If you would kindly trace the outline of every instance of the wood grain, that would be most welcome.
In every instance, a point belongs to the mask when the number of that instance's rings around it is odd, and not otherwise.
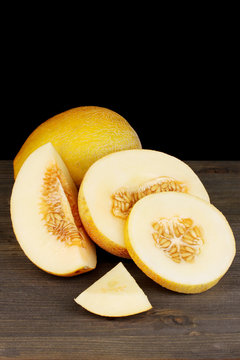
[[[12,161],[2,160],[0,164],[0,236],[0,359],[48,360],[77,359],[116,359],[140,359],[240,359],[240,268],[239,245],[240,223],[240,162],[230,161],[191,161],[187,162],[199,176],[209,192],[211,202],[223,212],[232,227],[237,242],[237,254],[230,269],[216,286],[201,294],[192,295],[178,294],[167,290],[158,285],[144,275],[131,260],[119,259],[98,248],[98,266],[94,271],[72,278],[59,278],[41,271],[30,262],[19,247],[12,230],[9,209],[9,201],[13,182]],[[123,263],[149,297],[154,309],[145,313],[126,318],[113,319],[96,316],[86,311],[76,304],[73,300],[79,293],[119,262]]]

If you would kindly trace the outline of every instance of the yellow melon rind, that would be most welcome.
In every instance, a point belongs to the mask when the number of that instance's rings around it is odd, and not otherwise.
[[[39,125],[28,137],[17,154],[13,162],[15,180],[22,165],[29,155],[39,147],[49,142],[51,142],[64,161],[76,185],[79,186],[85,173],[92,163],[98,159],[112,152],[128,149],[142,148],[140,140],[137,134],[125,118],[114,111],[103,107],[93,106],[82,106],[67,110],[50,118]]]

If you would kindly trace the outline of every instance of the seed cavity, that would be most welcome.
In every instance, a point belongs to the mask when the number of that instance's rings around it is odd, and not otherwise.
[[[174,262],[179,263],[184,262],[193,263],[195,259],[200,253],[202,247],[204,243],[204,240],[202,236],[202,231],[199,226],[195,225],[191,218],[183,218],[176,216],[169,219],[167,218],[162,218],[152,223],[153,232],[152,235],[155,245],[163,251],[165,255],[172,259]]]
[[[52,163],[47,168],[44,175],[39,206],[44,224],[48,232],[56,236],[57,240],[64,242],[67,246],[76,245],[81,247],[85,247],[85,243],[81,221],[78,212],[77,203],[61,170],[56,163]]]
[[[170,177],[161,176],[163,177],[158,177],[142,184],[136,188],[132,190],[128,189],[124,187],[115,192],[112,196],[112,212],[114,216],[124,219],[126,219],[135,203],[142,198],[150,194],[154,194],[155,193],[173,191],[182,192],[187,193],[187,188],[185,184]]]

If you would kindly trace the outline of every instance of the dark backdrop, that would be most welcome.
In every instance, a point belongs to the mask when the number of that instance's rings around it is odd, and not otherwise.
[[[1,118],[2,130],[1,159],[13,159],[29,134],[41,123],[56,114],[74,107],[86,105],[96,105],[110,108],[126,118],[139,135],[143,147],[162,151],[186,160],[240,160],[239,141],[238,81],[236,75],[236,45],[230,36],[226,37],[226,29],[217,28],[217,32],[203,34],[203,26],[190,37],[190,28],[180,34],[176,30],[170,38],[155,38],[153,42],[143,33],[134,38],[128,38],[128,49],[125,45],[122,34],[109,45],[102,36],[96,39],[97,32],[88,45],[82,43],[83,36],[73,47],[68,37],[64,43],[60,35],[50,39],[47,47],[41,36],[33,40],[27,31],[28,41],[24,43],[25,37],[21,36],[14,44],[10,42],[12,51],[2,68],[2,75],[6,80],[2,86],[2,109]],[[56,37],[59,41],[56,46]]]
[[[220,79],[197,76],[172,80],[167,85],[153,79],[147,81],[139,74],[138,80],[115,78],[110,80],[96,79],[89,84],[79,78],[74,82],[73,78],[62,81],[50,78],[44,80],[40,79],[35,82],[36,78],[25,83],[26,88],[15,88],[14,103],[7,105],[5,119],[6,133],[7,145],[1,142],[1,159],[13,159],[28,135],[41,123],[56,114],[74,107],[86,105],[96,105],[110,108],[125,117],[139,135],[143,147],[162,151],[178,157],[184,160],[239,160],[238,121],[235,111],[235,100],[231,91],[225,87],[225,83]]]

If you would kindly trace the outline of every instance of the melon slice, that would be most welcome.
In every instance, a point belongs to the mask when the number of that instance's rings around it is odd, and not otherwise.
[[[79,274],[83,272],[90,271],[96,267],[96,253],[95,244],[90,240],[83,227],[78,213],[77,198],[78,195],[76,187],[62,159],[52,145],[48,143],[35,150],[27,159],[20,170],[13,186],[10,205],[12,223],[14,232],[19,243],[26,255],[36,266],[50,273],[61,276],[70,276]]]
[[[235,256],[235,240],[229,224],[223,214],[214,206],[192,195],[175,192],[166,192],[150,195],[142,199],[135,204],[129,216],[125,226],[125,239],[127,248],[133,260],[144,273],[162,286],[174,291],[185,293],[197,293],[205,291],[215,285],[228,270]]]
[[[118,256],[130,258],[124,242],[124,224],[129,213],[133,205],[140,199],[148,194],[169,191],[177,191],[192,194],[209,202],[209,197],[207,191],[198,177],[189,166],[182,161],[174,157],[164,153],[152,150],[137,149],[139,150],[127,150],[113,153],[102,158],[94,163],[86,173],[80,188],[79,195],[79,206],[80,216],[84,226],[93,241],[108,252]]]
[[[74,300],[85,309],[95,314],[103,316],[114,317],[123,317],[132,315],[146,311],[152,308],[152,307],[147,297],[139,286],[121,262],[117,265],[84,291]]]

